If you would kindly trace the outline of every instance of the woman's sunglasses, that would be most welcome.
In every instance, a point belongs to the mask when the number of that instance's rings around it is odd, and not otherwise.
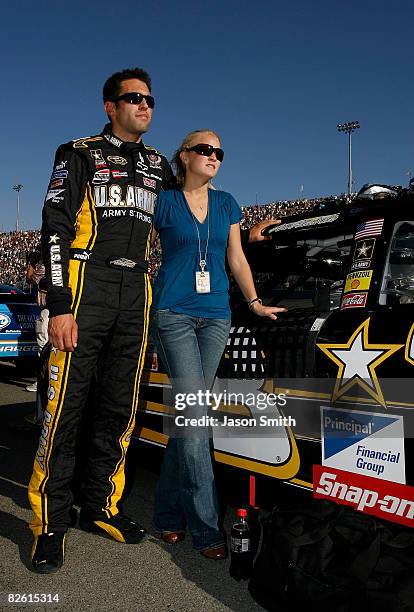
[[[150,95],[146,95],[138,92],[128,92],[110,100],[113,102],[117,102],[122,100],[128,103],[133,104],[140,104],[144,98],[149,108],[153,109],[155,105],[155,101],[154,97]]]
[[[191,147],[185,149],[185,151],[193,151],[200,155],[209,157],[214,152],[218,161],[222,162],[224,158],[224,153],[223,149],[214,147],[208,144],[198,144]]]

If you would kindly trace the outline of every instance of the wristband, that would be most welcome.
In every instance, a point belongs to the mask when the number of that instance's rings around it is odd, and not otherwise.
[[[249,309],[252,309],[252,305],[257,302],[261,304],[262,304],[262,300],[259,298],[257,297],[248,302],[248,305]]]

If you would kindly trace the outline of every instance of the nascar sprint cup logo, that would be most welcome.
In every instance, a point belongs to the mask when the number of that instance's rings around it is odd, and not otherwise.
[[[11,318],[7,315],[2,313],[0,313],[0,330],[2,330],[9,326],[11,322]]]

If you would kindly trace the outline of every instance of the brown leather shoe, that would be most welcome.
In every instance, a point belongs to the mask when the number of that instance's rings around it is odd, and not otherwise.
[[[218,547],[209,548],[205,549],[199,552],[203,555],[203,556],[209,559],[217,560],[226,559],[228,555],[227,549],[226,545],[216,546]]]
[[[180,542],[184,540],[185,536],[185,532],[163,532],[161,535],[162,540],[167,543],[170,544],[175,544]]]

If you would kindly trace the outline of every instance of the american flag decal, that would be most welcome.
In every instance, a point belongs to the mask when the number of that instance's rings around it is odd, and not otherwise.
[[[384,225],[384,219],[383,218],[379,219],[374,219],[361,223],[357,226],[355,236],[355,240],[369,237],[378,236],[382,233],[383,223]]]

